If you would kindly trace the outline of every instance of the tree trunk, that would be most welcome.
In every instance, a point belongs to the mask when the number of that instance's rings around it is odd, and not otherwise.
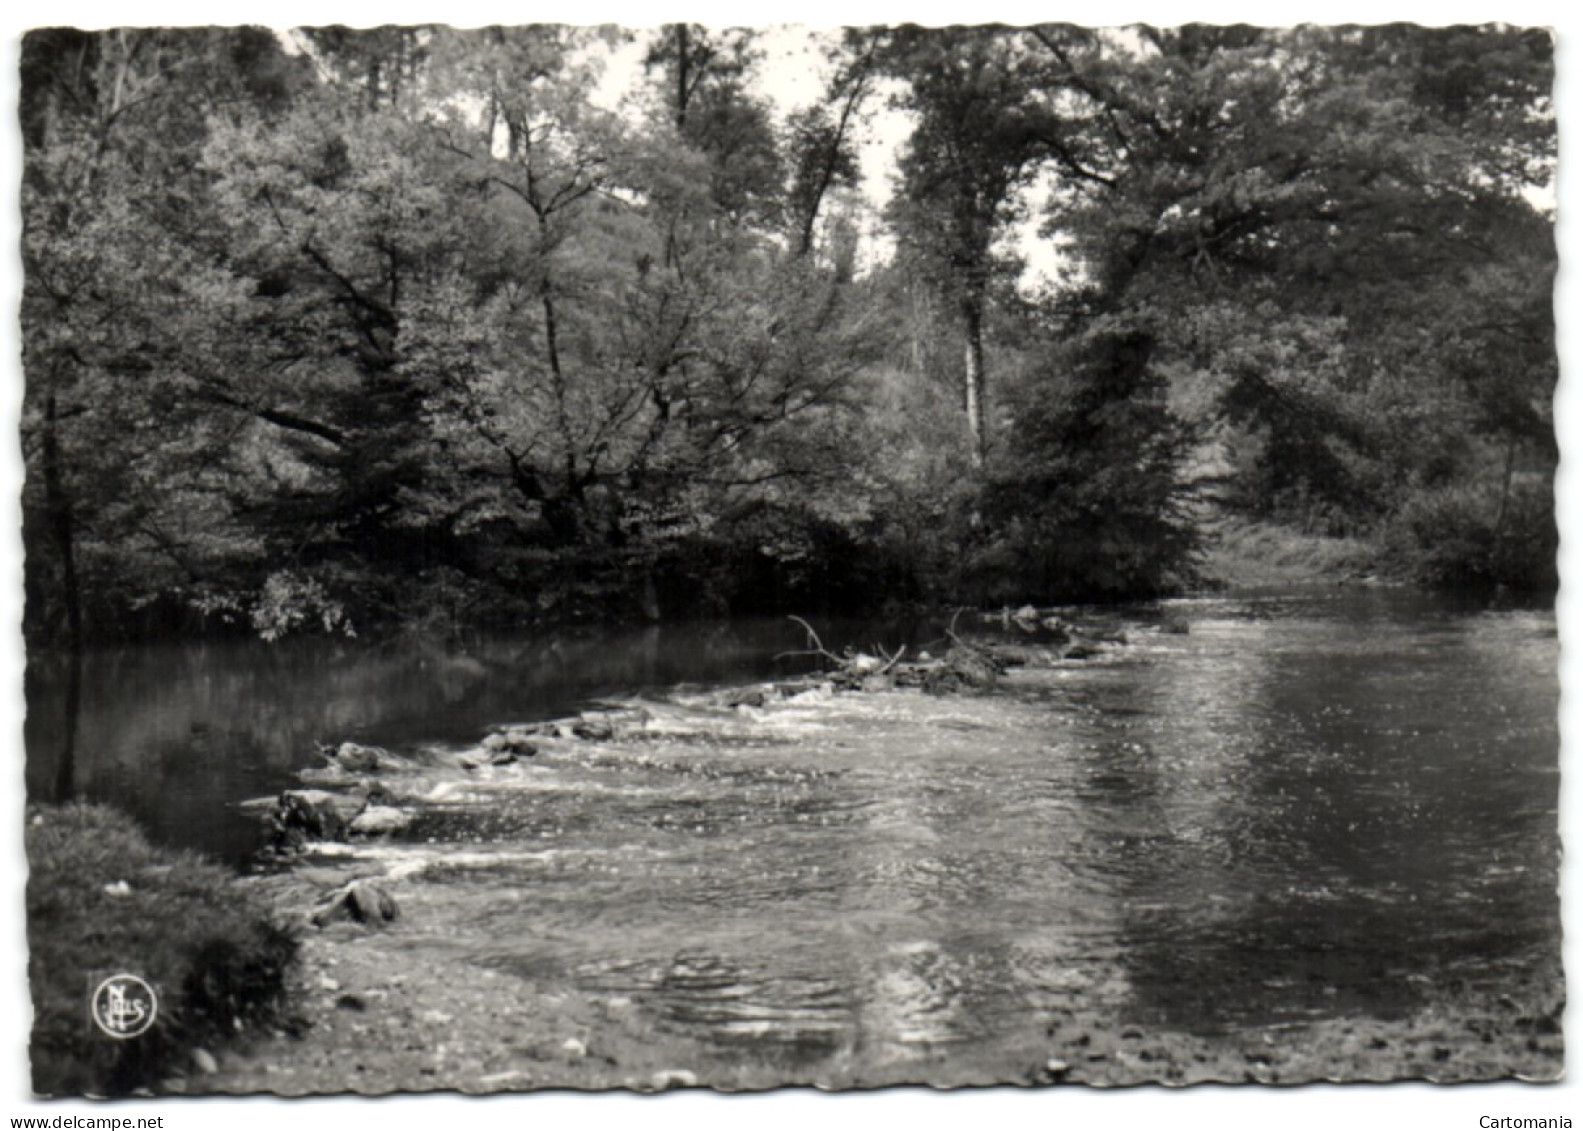
[[[1515,468],[1516,437],[1508,437],[1505,455],[1502,489],[1493,527],[1497,536],[1501,533],[1508,508]]]
[[[982,334],[982,303],[970,300],[963,305],[966,337],[964,379],[964,392],[970,437],[972,465],[976,470],[983,467],[986,451],[985,420],[985,381]]]
[[[83,636],[80,592],[75,560],[74,515],[64,482],[58,433],[58,406],[53,392],[45,400],[41,458],[47,533],[59,564],[59,601],[64,623],[64,638],[68,667],[61,746],[57,754],[53,795],[56,802],[70,801],[75,789],[75,744],[81,692]]]
[[[841,113],[834,134],[821,158],[819,183],[802,222],[798,251],[798,257],[805,256],[811,251],[814,239],[814,230],[823,201],[834,179],[842,145],[855,112],[863,96],[863,84],[861,79],[854,82],[843,101]]]
[[[42,470],[47,530],[59,564],[60,589],[59,598],[65,625],[65,644],[70,654],[79,655],[82,647],[82,618],[79,585],[75,561],[74,514],[64,484],[58,434],[58,413],[56,397],[52,392],[46,396],[42,445]]]
[[[647,621],[656,622],[662,618],[656,583],[653,562],[646,562],[643,567],[640,597],[641,612]]]
[[[83,671],[83,657],[79,649],[72,651],[68,658],[67,681],[63,705],[63,724],[61,745],[58,751],[51,799],[57,804],[71,801],[75,795],[75,757]]]
[[[688,28],[685,23],[678,23],[676,27],[677,67],[677,81],[675,122],[679,133],[685,129],[688,97],[689,67],[689,39]]]
[[[912,371],[915,376],[921,376],[924,371],[924,332],[927,302],[919,285],[915,281],[908,289],[911,307],[909,345]]]
[[[551,282],[547,268],[539,293],[544,314],[546,354],[556,401],[557,423],[564,448],[563,455],[566,496],[580,503],[582,486],[577,473],[573,437],[567,398],[568,393],[559,348],[558,323]],[[542,247],[549,248],[549,235],[547,214],[539,212],[538,222]]]

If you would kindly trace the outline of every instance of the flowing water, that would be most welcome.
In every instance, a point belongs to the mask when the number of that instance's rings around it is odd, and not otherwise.
[[[421,815],[404,837],[354,850],[404,883],[447,893],[451,954],[469,965],[639,1011],[647,1030],[799,1079],[831,1079],[821,1066],[883,1065],[892,1079],[912,1060],[1027,1041],[1064,1017],[1093,1015],[1205,1034],[1333,1017],[1399,1018],[1446,991],[1511,995],[1552,975],[1559,951],[1557,641],[1550,612],[1467,610],[1399,591],[1380,590],[1172,603],[1192,624],[1187,636],[1141,630],[1095,659],[1012,673],[994,695],[931,698],[914,691],[802,696],[758,709],[726,707],[712,688],[784,671],[774,653],[802,645],[788,622],[681,627],[626,637],[500,642],[460,652],[234,645],[90,656],[68,775],[55,757],[66,733],[50,672],[34,673],[29,724],[29,785],[39,797],[60,786],[125,805],[163,838],[240,859],[258,838],[234,803],[290,785],[318,739],[383,743],[410,762],[392,782]],[[468,774],[454,760],[493,724],[547,718],[613,695],[646,704],[649,724],[616,742],[550,741],[533,761]],[[831,627],[828,640],[926,639],[939,625]]]

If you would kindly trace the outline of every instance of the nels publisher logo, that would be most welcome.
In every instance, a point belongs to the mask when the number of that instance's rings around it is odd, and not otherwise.
[[[139,1036],[150,1028],[157,1014],[157,998],[151,986],[141,978],[133,974],[119,973],[106,978],[98,984],[91,995],[90,1011],[93,1021],[102,1032],[115,1039],[129,1039]]]

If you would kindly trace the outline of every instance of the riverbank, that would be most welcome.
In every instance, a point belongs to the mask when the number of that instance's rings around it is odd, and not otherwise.
[[[1528,750],[1535,771],[1553,775],[1554,751],[1510,722],[1537,714],[1513,702],[1494,741],[1524,744],[1447,768],[1435,720],[1468,737],[1455,711],[1501,695],[1513,656],[1455,677],[1432,670],[1455,649],[1543,639],[1543,626],[1482,620],[1467,637],[1404,635],[1374,608],[1370,641],[1392,664],[1304,708],[1318,730],[1296,723],[1294,688],[1310,693],[1358,655],[1356,627],[1298,619],[1266,687],[1254,643],[1281,623],[1281,605],[1261,604],[1256,621],[1209,616],[1179,632],[1143,625],[1081,660],[1062,655],[1007,674],[995,694],[939,697],[904,688],[846,694],[815,686],[784,697],[763,687],[683,690],[622,704],[624,727],[503,727],[467,746],[405,749],[380,777],[380,806],[411,814],[401,830],[315,847],[295,866],[249,883],[305,926],[297,1035],[273,1035],[172,1086],[187,1092],[508,1091],[521,1089],[937,1085],[1557,1079],[1562,1067],[1560,1005],[1546,793],[1515,801],[1510,758]],[[382,888],[399,910],[392,920],[309,922],[329,895],[360,879]],[[1234,713],[1272,693],[1284,696],[1275,744],[1247,750]],[[1463,827],[1489,835],[1499,822],[1541,834],[1531,846],[1459,856]],[[1327,768],[1381,724],[1390,703],[1389,746],[1334,777]],[[1403,704],[1391,682],[1408,670],[1415,699]],[[514,733],[534,750],[494,761]],[[1330,832],[1331,811],[1344,802],[1350,834]],[[1291,669],[1296,645],[1315,668]]]
[[[120,1095],[152,1087],[199,1064],[212,1065],[214,1052],[239,1035],[280,1021],[288,974],[296,960],[296,940],[276,924],[266,901],[226,870],[190,854],[151,846],[133,820],[104,805],[30,806],[27,817],[29,979],[35,1020],[30,1044],[33,1089],[40,1095]],[[88,990],[108,981],[122,1008],[94,993],[97,1026],[88,1024]]]

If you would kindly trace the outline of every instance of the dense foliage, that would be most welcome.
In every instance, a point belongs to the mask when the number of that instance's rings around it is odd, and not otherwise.
[[[1323,533],[1370,538],[1428,581],[1542,589],[1553,584],[1552,429],[1551,41],[1545,33],[1492,28],[866,29],[828,38],[825,98],[789,112],[761,95],[765,35],[678,25],[643,34],[643,80],[619,105],[594,95],[620,33],[567,28],[33,31],[23,43],[26,626],[34,643],[228,625],[262,634],[513,623],[588,615],[645,616],[934,600],[1050,600],[1147,594],[1189,583],[1207,521],[1225,507]],[[879,115],[910,126],[888,210],[871,215],[860,186],[862,129]],[[1056,250],[1060,279],[1034,289],[1019,252],[1031,237]]]

